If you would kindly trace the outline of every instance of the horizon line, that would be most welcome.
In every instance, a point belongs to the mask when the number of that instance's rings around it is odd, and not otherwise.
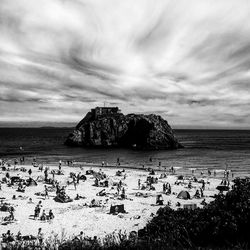
[[[0,122],[0,128],[51,128],[74,128],[79,123],[77,122]],[[194,129],[201,130],[250,130],[250,127],[245,127],[229,126],[203,125],[199,125],[195,126],[186,124],[186,125],[173,124],[171,125],[170,123],[171,128],[175,130],[176,129],[185,129],[190,130]]]

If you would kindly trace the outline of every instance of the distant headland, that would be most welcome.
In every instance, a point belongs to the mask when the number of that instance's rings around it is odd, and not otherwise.
[[[174,133],[168,122],[158,115],[152,114],[148,115],[138,114],[132,114],[124,115],[118,107],[96,107],[86,114],[86,115],[78,124],[73,132],[69,134],[65,142],[66,145],[71,146],[94,147],[114,147],[129,148],[153,150],[166,149],[177,149],[183,147],[178,141],[174,134]]]

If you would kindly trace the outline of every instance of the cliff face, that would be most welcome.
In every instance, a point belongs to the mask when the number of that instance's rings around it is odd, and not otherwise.
[[[136,115],[134,114],[124,115],[120,113],[115,114],[103,115],[97,117],[90,111],[79,123],[74,130],[68,137],[65,144],[71,146],[98,147],[118,147],[144,149],[176,149],[182,147],[178,142],[174,135],[173,131],[166,120],[159,116],[151,114],[152,115]]]

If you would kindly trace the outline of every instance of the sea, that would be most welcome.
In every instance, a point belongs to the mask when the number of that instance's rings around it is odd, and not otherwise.
[[[117,158],[119,159],[121,166],[139,168],[152,166],[157,167],[160,163],[161,168],[167,169],[173,166],[175,169],[189,171],[206,171],[208,170],[220,172],[226,169],[230,170],[240,176],[250,176],[250,130],[204,130],[176,129],[175,132],[177,138],[184,147],[183,149],[173,150],[149,151],[141,151],[130,149],[90,149],[75,147],[69,147],[63,144],[67,136],[74,128],[58,128],[44,127],[42,128],[0,128],[0,158],[5,159],[10,159],[23,157],[30,160],[34,158],[38,161],[44,163],[63,161],[72,161],[84,164],[94,164],[99,165],[103,162],[108,165],[116,166]]]

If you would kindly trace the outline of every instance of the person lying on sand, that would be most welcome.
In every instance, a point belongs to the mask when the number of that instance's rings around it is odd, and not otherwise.
[[[78,194],[77,193],[75,200],[84,199],[85,199],[85,197]]]
[[[106,192],[105,189],[103,189],[95,195],[99,196],[106,196]]]
[[[100,201],[94,200],[96,199],[92,199],[90,204],[89,207],[101,207],[101,205]]]

